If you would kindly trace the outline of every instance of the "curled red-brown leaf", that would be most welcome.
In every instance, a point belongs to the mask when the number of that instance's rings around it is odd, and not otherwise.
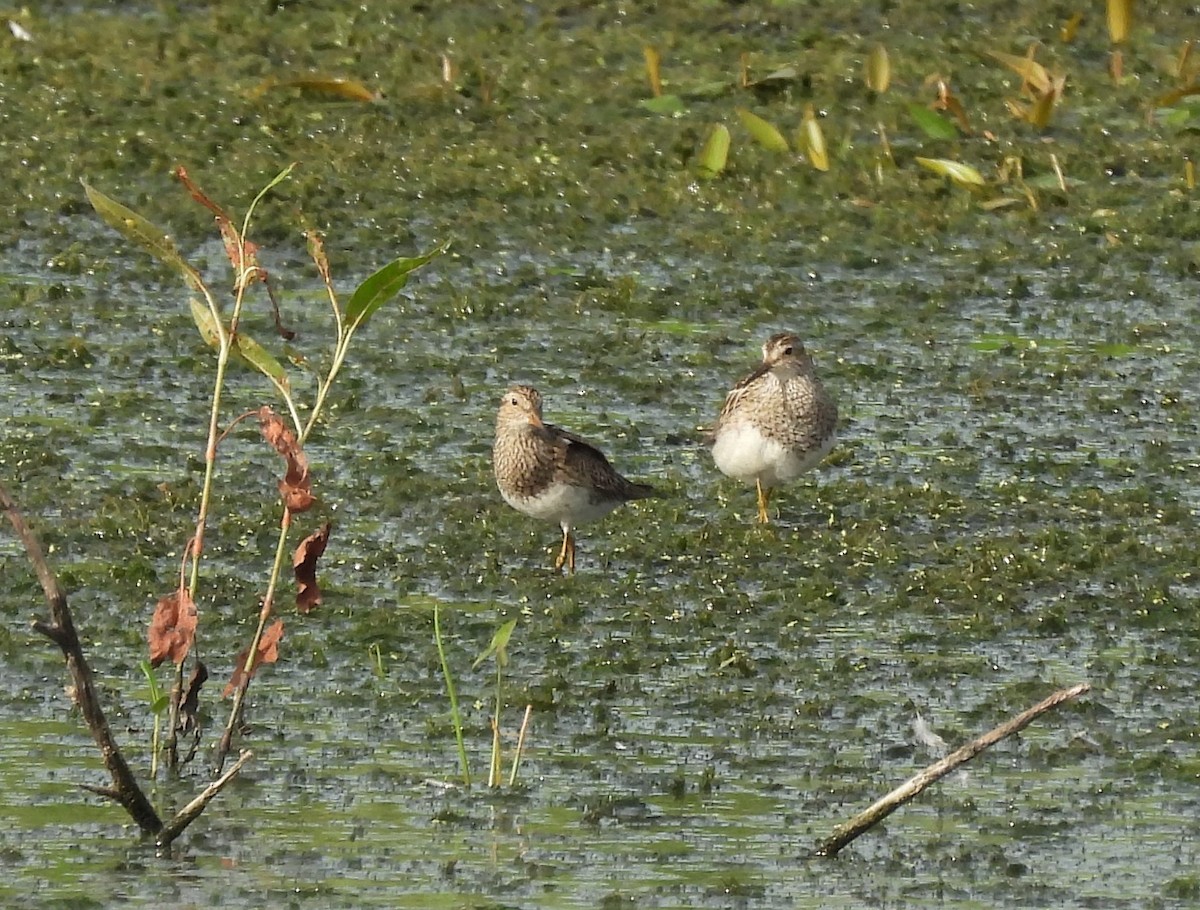
[[[295,332],[283,325],[277,300],[266,268],[260,264],[258,256],[259,246],[243,237],[228,214],[193,182],[183,166],[175,168],[175,175],[183,184],[194,200],[212,212],[222,238],[225,250],[238,281],[257,281],[262,283],[266,289],[272,305],[272,313],[278,333],[287,340],[294,338]]]
[[[287,509],[295,514],[310,509],[315,500],[311,492],[311,484],[307,459],[295,436],[269,406],[264,406],[258,411],[262,435],[288,463],[285,477],[279,483],[279,489]]]
[[[246,668],[249,648],[243,649],[238,655],[232,677],[223,692],[223,697],[227,697],[240,687],[249,675],[251,678],[262,663],[275,663],[278,659],[278,645],[283,636],[284,626],[282,619],[277,621],[265,629],[261,637],[248,674]]]
[[[197,621],[197,611],[187,588],[180,588],[159,600],[149,626],[148,635],[151,666],[157,667],[167,658],[180,665],[186,657],[194,640]]]
[[[317,581],[316,572],[316,563],[327,547],[331,525],[327,521],[320,529],[304,539],[296,549],[293,559],[294,573],[297,585],[296,605],[300,612],[306,614],[323,601]]]

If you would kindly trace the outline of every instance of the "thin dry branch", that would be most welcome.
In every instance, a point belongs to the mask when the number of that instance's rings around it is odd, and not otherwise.
[[[1056,692],[1038,704],[974,740],[915,775],[846,823],[835,829],[832,835],[820,843],[814,852],[817,856],[833,856],[852,841],[888,816],[895,810],[918,795],[929,786],[999,741],[1021,730],[1040,715],[1089,691],[1091,686],[1085,683]]]
[[[165,850],[204,810],[210,801],[238,774],[243,766],[253,757],[253,753],[247,750],[242,752],[232,767],[209,785],[202,792],[179,811],[160,831],[156,840],[156,845],[160,852]]]
[[[46,559],[39,540],[25,522],[14,501],[4,486],[0,484],[0,503],[26,551],[43,589],[50,612],[51,621],[33,620],[33,628],[53,641],[62,650],[72,683],[72,692],[112,778],[113,788],[88,788],[121,804],[144,833],[155,835],[163,828],[162,822],[130,770],[111,732],[94,685],[93,676],[82,649],[67,602],[66,595]]]

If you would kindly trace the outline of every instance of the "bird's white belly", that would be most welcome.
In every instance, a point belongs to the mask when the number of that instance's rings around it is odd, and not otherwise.
[[[724,429],[714,442],[712,453],[718,468],[727,475],[745,481],[759,481],[763,486],[770,487],[789,481],[815,466],[831,449],[835,441],[832,433],[818,448],[803,452],[792,450],[765,436],[752,424],[741,424]]]
[[[547,489],[538,495],[527,497],[516,497],[502,491],[503,497],[508,504],[522,513],[541,520],[551,521],[567,528],[593,521],[608,514],[620,503],[620,499],[605,499],[596,497],[587,489],[567,484],[551,484]]]

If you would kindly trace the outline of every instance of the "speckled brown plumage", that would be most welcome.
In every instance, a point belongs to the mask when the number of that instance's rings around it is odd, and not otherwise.
[[[570,572],[575,571],[575,548],[573,527],[603,517],[624,502],[656,495],[650,486],[629,481],[615,470],[597,448],[582,438],[542,420],[542,398],[535,388],[520,385],[509,388],[503,396],[497,415],[493,457],[493,466],[498,488],[506,502],[515,509],[533,517],[556,522],[563,530],[563,545],[555,565],[557,571],[566,563]]]
[[[758,521],[769,522],[767,507],[773,487],[789,481],[817,465],[831,449],[835,441],[838,413],[836,404],[816,375],[813,362],[797,335],[785,332],[772,335],[763,346],[763,363],[736,384],[728,394],[712,435],[714,460],[721,471],[729,476],[755,482],[758,494]]]

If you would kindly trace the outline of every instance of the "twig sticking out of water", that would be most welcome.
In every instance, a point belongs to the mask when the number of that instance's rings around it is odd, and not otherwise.
[[[835,829],[831,836],[820,843],[814,852],[818,856],[834,856],[843,848],[935,782],[999,741],[1021,730],[1042,714],[1089,691],[1091,684],[1083,683],[1054,693],[1038,704],[974,740],[918,773],[846,823]]]
[[[101,753],[112,780],[111,788],[84,784],[83,788],[112,800],[123,806],[143,833],[154,836],[160,849],[168,847],[253,756],[245,751],[233,767],[181,810],[165,825],[133,775],[112,734],[97,693],[91,669],[87,662],[63,589],[46,558],[38,536],[29,528],[7,489],[0,483],[0,505],[23,545],[43,589],[50,612],[50,621],[34,620],[33,628],[56,644],[63,653],[72,684],[70,690]]]
[[[232,767],[211,783],[196,797],[184,807],[162,828],[156,839],[156,844],[161,854],[182,833],[184,829],[202,813],[210,801],[238,774],[241,769],[254,755],[251,751],[247,750],[242,752]]]
[[[92,791],[110,798],[123,806],[144,833],[157,834],[162,828],[161,820],[134,777],[113,736],[96,691],[92,672],[84,654],[64,592],[55,574],[48,564],[38,537],[28,526],[6,488],[0,485],[0,504],[21,541],[42,586],[50,612],[50,622],[35,619],[32,624],[34,629],[54,642],[62,651],[71,680],[71,692],[101,753],[112,780],[112,788],[87,787]]]

